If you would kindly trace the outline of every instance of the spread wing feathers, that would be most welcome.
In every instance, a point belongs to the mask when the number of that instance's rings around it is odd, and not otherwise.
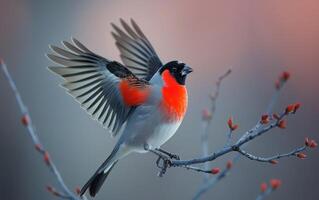
[[[162,63],[159,58],[154,49],[149,41],[135,22],[131,19],[132,29],[124,20],[120,19],[121,24],[124,30],[121,29],[113,23],[111,24],[115,31],[116,32],[112,32],[112,36],[116,39],[116,44],[120,52],[120,56],[122,60],[126,67],[132,71],[137,77],[149,81],[157,71],[162,65]]]
[[[49,67],[50,70],[64,78],[65,82],[61,85],[67,89],[68,93],[72,95],[92,117],[100,122],[104,127],[109,129],[114,137],[121,129],[134,107],[126,106],[124,103],[119,90],[118,85],[121,79],[128,77],[135,77],[135,83],[140,81],[132,72],[119,63],[114,61],[110,61],[92,52],[77,40],[72,38],[72,44],[63,40],[64,49],[54,46],[49,47],[56,53],[47,55],[50,60],[60,65],[58,66]],[[141,80],[141,84],[146,84],[146,81]]]

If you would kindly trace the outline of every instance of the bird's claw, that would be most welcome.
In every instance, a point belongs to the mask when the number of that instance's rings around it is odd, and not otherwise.
[[[180,160],[180,158],[177,154],[173,154],[164,150],[160,149],[155,149],[158,151],[170,157],[171,159]]]
[[[175,154],[171,154],[170,157],[171,159],[180,160],[180,157],[179,156]]]
[[[162,177],[166,172],[167,168],[171,167],[172,163],[171,158],[164,155],[160,155],[162,156],[159,156],[156,162],[157,166],[157,167],[161,169],[159,173],[158,174],[159,177]]]

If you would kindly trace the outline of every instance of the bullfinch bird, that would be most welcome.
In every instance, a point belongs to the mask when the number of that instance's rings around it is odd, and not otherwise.
[[[131,19],[131,26],[121,19],[122,29],[112,23],[113,30],[112,35],[116,42],[123,64],[105,58],[94,53],[73,37],[71,42],[62,41],[64,48],[49,46],[54,53],[47,55],[50,60],[60,65],[48,67],[51,71],[61,76],[64,80],[63,86],[81,105],[91,116],[111,132],[113,136],[120,135],[115,147],[107,158],[83,187],[81,191],[82,196],[88,188],[91,196],[95,196],[105,180],[118,161],[133,152],[143,153],[148,152],[159,152],[170,154],[159,148],[173,136],[183,120],[187,108],[188,98],[185,83],[186,77],[193,70],[187,65],[177,61],[173,61],[163,64],[149,41],[135,22]]]

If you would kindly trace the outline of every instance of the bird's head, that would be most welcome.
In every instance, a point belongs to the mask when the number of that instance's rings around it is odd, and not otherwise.
[[[185,85],[185,82],[187,75],[193,71],[193,69],[184,63],[183,63],[176,61],[171,61],[164,65],[163,65],[159,71],[159,72],[161,75],[166,71],[170,73],[170,74],[179,84],[184,85]]]

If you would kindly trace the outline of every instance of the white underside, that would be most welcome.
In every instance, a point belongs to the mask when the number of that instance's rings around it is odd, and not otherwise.
[[[146,142],[149,146],[151,149],[158,148],[159,148],[165,143],[175,134],[181,123],[182,122],[179,122],[175,123],[169,123],[161,124],[160,126],[156,127],[152,135],[151,133],[150,136],[147,140]]]

